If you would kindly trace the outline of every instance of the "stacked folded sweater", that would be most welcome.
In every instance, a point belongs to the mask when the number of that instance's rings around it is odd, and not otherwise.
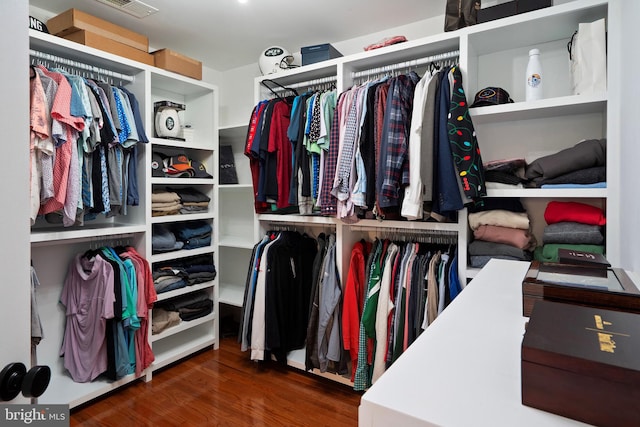
[[[574,146],[553,154],[539,158],[531,162],[526,168],[525,176],[530,182],[532,186],[546,188],[601,188],[606,187],[606,139],[591,139],[582,141]]]
[[[543,233],[543,246],[536,248],[534,255],[536,260],[547,262],[558,262],[558,249],[562,248],[580,251],[604,254],[604,241],[603,226],[607,223],[603,210],[597,207],[577,202],[570,202],[552,201],[547,205],[544,215],[547,224]]]
[[[152,212],[152,216],[174,215],[179,213],[182,208],[181,200],[178,194],[175,192],[167,190],[154,190],[152,193],[152,202],[151,206]]]
[[[492,258],[528,261],[532,259],[531,251],[536,245],[535,239],[530,232],[530,220],[524,208],[518,199],[483,199],[483,204],[469,209],[474,211],[468,214],[469,226],[473,232],[474,238],[468,248],[471,266],[475,268],[481,268]]]

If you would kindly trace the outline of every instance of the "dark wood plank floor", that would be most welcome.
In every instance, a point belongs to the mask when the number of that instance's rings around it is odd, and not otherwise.
[[[71,414],[71,426],[98,426],[102,427],[147,426],[357,426],[357,411],[361,394],[344,385],[291,368],[280,366],[274,363],[263,365],[250,361],[248,353],[241,352],[234,338],[223,338],[219,350],[207,350],[154,374],[152,382],[137,381],[105,397],[73,410]]]

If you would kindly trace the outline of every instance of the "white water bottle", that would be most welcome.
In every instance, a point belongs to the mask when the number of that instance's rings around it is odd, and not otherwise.
[[[530,101],[542,99],[543,83],[543,76],[542,67],[539,56],[541,52],[537,49],[531,49],[529,52],[529,59],[526,71],[526,101]]]

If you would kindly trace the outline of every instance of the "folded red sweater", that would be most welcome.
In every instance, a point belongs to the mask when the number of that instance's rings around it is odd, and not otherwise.
[[[577,202],[570,202],[550,201],[547,206],[544,215],[545,220],[549,225],[555,223],[569,221],[592,225],[599,225],[601,226],[606,224],[606,219],[603,210],[597,207]]]

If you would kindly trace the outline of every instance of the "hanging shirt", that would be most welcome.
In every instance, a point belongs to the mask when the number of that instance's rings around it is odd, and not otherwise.
[[[355,369],[354,382],[354,390],[361,391],[366,389],[370,386],[369,367],[367,363],[367,333],[365,330],[364,321],[365,323],[364,313],[374,311],[368,308],[372,289],[376,288],[380,279],[380,268],[379,264],[383,245],[380,241],[374,245],[372,262],[368,274],[368,280],[363,309],[363,315],[361,319],[359,333],[359,341],[357,365]]]
[[[334,216],[336,213],[337,199],[331,193],[333,185],[339,151],[340,117],[341,111],[346,97],[344,93],[340,94],[335,110],[330,132],[330,145],[324,158],[323,173],[323,182],[319,195],[321,211],[322,215],[329,216]]]
[[[323,268],[320,288],[318,338],[318,352],[319,368],[321,372],[326,372],[329,361],[339,362],[342,348],[340,334],[340,325],[339,321],[340,317],[339,303],[342,295],[338,272],[336,266],[336,244],[334,235],[330,235]]]
[[[434,113],[437,90],[438,78],[427,74],[417,84],[414,93],[413,109],[409,137],[409,183],[405,188],[401,215],[410,220],[423,219],[423,200],[431,201],[432,197],[433,167],[433,128],[435,120]]]
[[[42,166],[38,159],[38,147],[41,145],[39,141],[48,139],[50,135],[49,116],[49,110],[39,74],[34,72],[30,82],[30,187],[30,215],[31,225],[34,225],[40,206]]]
[[[353,381],[357,367],[360,320],[364,301],[364,294],[366,274],[365,270],[366,260],[371,250],[371,243],[362,241],[357,241],[352,250],[347,278],[344,289],[342,322],[343,340],[343,346],[345,350],[349,351],[352,363],[352,372],[351,381]]]
[[[401,187],[409,183],[408,139],[415,86],[419,79],[415,71],[408,74],[396,77],[390,89],[385,115],[385,124],[382,138],[381,159],[378,171],[382,180],[379,195],[379,204],[383,209],[398,206],[400,196],[399,192]]]
[[[114,317],[113,309],[115,301],[113,286],[114,282],[112,268],[106,261],[99,257],[93,257],[91,260],[78,255],[74,259],[66,276],[60,299],[61,304],[65,307],[66,317],[66,324],[60,356],[64,356],[64,365],[75,382],[88,382],[93,380],[107,369],[106,328],[106,320]]]
[[[453,78],[453,87],[448,122],[448,132],[452,155],[458,176],[462,183],[465,198],[464,203],[468,204],[486,196],[486,190],[483,163],[472,120],[470,115],[462,82],[462,75],[458,66],[454,66],[451,71]]]
[[[70,106],[72,94],[72,90],[67,80],[62,74],[48,71],[45,67],[39,66],[40,70],[46,75],[55,80],[58,86],[50,116],[62,126],[58,141],[60,142],[56,150],[53,170],[54,186],[54,196],[41,206],[40,214],[44,215],[64,209],[64,219],[65,225],[72,225],[75,221],[77,204],[79,196],[79,188],[77,189],[78,193],[69,190],[79,184],[79,173],[77,159],[77,149],[76,142],[78,133],[84,129],[84,118],[72,116],[70,112]]]
[[[375,321],[375,339],[376,344],[372,375],[372,384],[376,382],[385,371],[385,360],[387,351],[387,336],[389,319],[389,315],[393,308],[393,301],[390,297],[390,293],[392,270],[399,248],[396,244],[391,243],[388,248],[387,255],[382,272],[379,295],[377,303]]]
[[[57,121],[51,119],[50,114],[57,89],[57,83],[52,79],[44,74],[39,68],[34,68],[36,73],[39,77],[44,91],[48,110],[48,120],[49,138],[38,140],[38,149],[39,153],[38,160],[40,164],[41,180],[41,185],[40,204],[42,204],[54,196],[53,172],[54,152],[55,151],[53,125]]]

